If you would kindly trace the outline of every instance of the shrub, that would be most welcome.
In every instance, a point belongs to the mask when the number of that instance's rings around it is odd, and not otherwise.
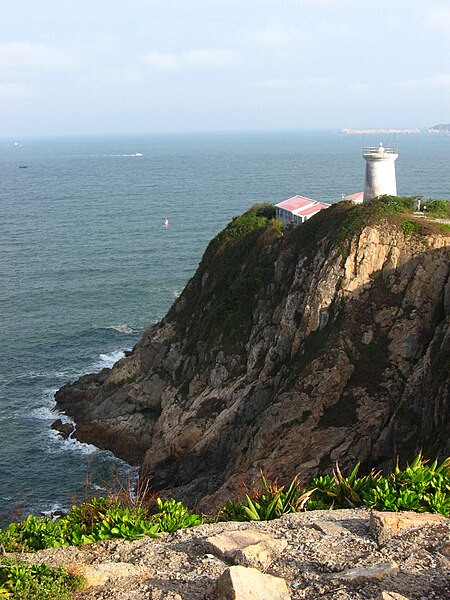
[[[182,528],[186,528],[202,524],[202,518],[196,514],[191,514],[187,508],[180,502],[175,501],[174,499],[164,500],[157,498],[156,500],[156,504],[158,508],[158,512],[152,516],[152,522],[157,529],[157,531],[166,532],[172,532]]]
[[[415,232],[419,232],[421,228],[419,224],[415,221],[405,219],[407,220],[402,220],[400,224],[400,227],[405,237],[409,236],[411,233]]]
[[[61,567],[55,569],[51,568],[44,563],[38,564],[28,564],[3,557],[0,561],[0,598],[13,598],[17,600],[62,600],[71,598],[71,592],[79,590],[84,586],[82,578],[69,574]]]
[[[332,474],[314,478],[309,485],[315,490],[306,506],[306,510],[321,508],[351,508],[359,506],[367,506],[383,511],[396,511],[407,510],[421,512],[433,512],[442,514],[446,516],[450,516],[450,458],[445,459],[439,467],[436,461],[429,465],[420,453],[412,463],[401,470],[397,462],[395,470],[391,474],[384,476],[373,471],[364,477],[357,477],[359,464],[355,466],[348,478],[343,476],[337,464]]]
[[[225,244],[233,240],[245,237],[250,233],[254,231],[263,229],[271,225],[275,215],[275,209],[273,205],[268,203],[255,205],[243,214],[232,219],[231,223],[215,238],[219,245]]]
[[[318,476],[311,481],[312,495],[306,506],[306,510],[336,508],[352,508],[363,505],[363,495],[365,491],[369,490],[379,475],[372,471],[369,475],[362,477],[358,477],[358,473],[360,465],[359,462],[353,469],[348,477],[343,476],[337,463],[331,475]]]
[[[180,528],[201,524],[202,520],[200,516],[191,514],[180,502],[156,500],[157,513],[151,516],[146,506],[128,506],[114,497],[97,497],[73,507],[70,512],[54,521],[48,517],[29,516],[23,521],[10,524],[4,531],[0,530],[0,542],[6,551],[12,552],[40,550],[46,548],[70,545],[81,545],[114,538],[133,540],[146,536],[155,537],[158,532],[173,531]]]
[[[394,511],[409,510],[420,512],[432,512],[450,516],[450,457],[442,462],[439,467],[436,460],[429,466],[420,453],[411,464],[402,471],[397,464],[395,470],[387,477],[380,477],[371,488],[364,493],[364,504],[380,510],[390,510]]]
[[[450,201],[448,200],[431,199],[422,202],[423,206],[426,206],[426,214],[439,218],[450,218]]]

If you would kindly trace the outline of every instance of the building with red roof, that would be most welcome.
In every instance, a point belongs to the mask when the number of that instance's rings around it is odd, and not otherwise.
[[[275,205],[276,211],[276,218],[283,222],[285,228],[289,228],[295,226],[304,222],[322,210],[328,208],[330,204],[319,202],[303,196],[296,195]]]

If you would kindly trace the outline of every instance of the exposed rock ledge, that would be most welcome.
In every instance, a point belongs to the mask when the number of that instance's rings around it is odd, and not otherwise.
[[[450,596],[450,522],[442,516],[411,513],[371,513],[361,510],[316,511],[287,515],[275,521],[256,523],[217,523],[163,535],[158,539],[145,538],[134,542],[111,541],[80,547],[51,549],[27,556],[34,561],[44,561],[53,566],[63,565],[72,572],[82,574],[87,578],[89,587],[75,596],[77,600],[96,599],[140,600],[147,597],[156,600],[269,600],[285,598],[315,600],[326,598],[333,600],[355,599],[400,600],[447,600]],[[233,564],[253,568],[241,573],[240,578],[244,591],[232,596],[217,593],[217,581]],[[257,594],[252,577],[258,577],[258,571],[286,581],[278,596],[270,592]]]
[[[143,468],[155,490],[163,490],[210,513],[238,494],[243,481],[259,479],[259,468],[287,483],[299,471],[303,480],[327,469],[338,459],[343,470],[361,460],[363,468],[391,468],[397,454],[409,460],[422,448],[426,455],[450,455],[449,414],[450,382],[448,363],[450,351],[450,236],[428,224],[417,223],[418,233],[405,233],[397,219],[371,223],[371,215],[384,207],[369,203],[357,207],[340,202],[283,236],[270,222],[248,233],[246,217],[238,219],[211,242],[196,273],[165,318],[147,330],[130,355],[98,374],[88,375],[62,388],[56,395],[57,407],[76,420],[78,439],[106,448]]]

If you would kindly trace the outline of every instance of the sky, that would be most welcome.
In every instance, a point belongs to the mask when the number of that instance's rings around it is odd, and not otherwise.
[[[62,0],[0,0],[0,137],[207,131],[338,129],[342,127],[423,127],[450,122],[450,0]]]

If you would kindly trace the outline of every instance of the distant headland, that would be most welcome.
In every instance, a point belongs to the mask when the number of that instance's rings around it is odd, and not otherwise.
[[[372,129],[344,128],[340,129],[338,133],[347,135],[358,134],[395,134],[399,133],[406,134],[415,134],[424,132],[429,133],[439,133],[449,135],[450,133],[450,123],[445,124],[438,124],[430,127],[425,130],[421,130],[420,128],[376,128]]]
[[[405,133],[410,134],[421,133],[421,130],[419,128],[399,129],[383,129],[385,128],[377,129],[361,129],[345,128],[341,128],[338,133],[343,134],[382,134]]]
[[[435,125],[427,129],[428,134],[429,133],[439,133],[450,134],[450,123],[446,123],[448,124],[441,124]]]

